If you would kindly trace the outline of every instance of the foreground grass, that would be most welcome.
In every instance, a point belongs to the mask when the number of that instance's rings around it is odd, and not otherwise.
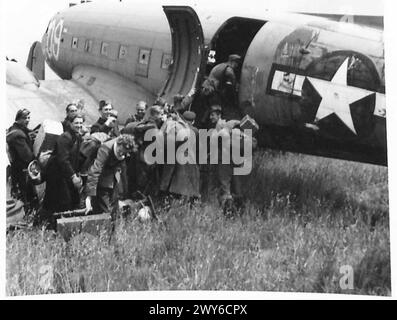
[[[256,155],[253,174],[244,181],[244,191],[249,201],[242,215],[233,219],[225,218],[218,207],[212,204],[199,205],[192,207],[176,202],[169,211],[160,212],[161,222],[141,223],[132,217],[118,221],[114,235],[110,241],[105,237],[95,237],[82,234],[65,243],[61,237],[46,231],[17,231],[7,236],[7,295],[17,295],[62,292],[120,291],[127,290],[241,290],[315,292],[390,295],[390,256],[387,183],[387,168],[300,155],[265,152]],[[354,272],[354,289],[344,289],[340,288],[340,267],[350,265]]]

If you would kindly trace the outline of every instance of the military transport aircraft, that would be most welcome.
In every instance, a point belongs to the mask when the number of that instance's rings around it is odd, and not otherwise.
[[[21,105],[31,108],[32,126],[47,118],[60,120],[64,117],[66,104],[75,98],[84,99],[88,123],[96,121],[98,100],[110,100],[119,112],[119,118],[124,119],[133,111],[138,100],[146,100],[150,105],[159,95],[171,103],[173,94],[185,94],[193,87],[199,88],[204,78],[215,64],[227,60],[229,53],[242,55],[242,65],[238,75],[240,80],[238,100],[241,111],[255,118],[260,126],[258,139],[261,146],[330,157],[387,165],[384,44],[382,28],[356,25],[316,16],[290,13],[276,14],[247,6],[242,2],[241,7],[214,9],[197,4],[190,6],[178,6],[134,1],[127,3],[87,3],[76,5],[56,14],[49,23],[41,42],[32,46],[27,65],[33,72],[14,62],[7,60],[7,89],[8,119],[9,123]],[[44,57],[48,64],[63,80],[41,80],[44,76]],[[194,110],[200,113],[200,105],[193,103]]]

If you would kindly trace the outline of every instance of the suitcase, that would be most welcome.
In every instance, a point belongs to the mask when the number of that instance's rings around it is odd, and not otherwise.
[[[69,211],[55,214],[57,227],[57,232],[62,235],[65,241],[69,241],[72,237],[81,233],[87,233],[96,236],[101,236],[109,237],[111,233],[112,229],[112,222],[111,215],[107,213],[91,215],[84,215],[85,208],[81,210]]]
[[[259,126],[253,118],[248,115],[247,115],[245,116],[244,116],[240,123],[240,127],[242,130],[251,129],[253,135],[259,130]]]

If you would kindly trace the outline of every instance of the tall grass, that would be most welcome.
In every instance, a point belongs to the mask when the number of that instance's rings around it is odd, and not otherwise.
[[[248,200],[242,215],[226,219],[217,205],[209,203],[190,206],[176,201],[169,210],[160,209],[161,222],[142,223],[132,217],[118,220],[112,239],[81,234],[67,243],[58,235],[42,230],[16,231],[7,235],[7,295],[18,295],[46,293],[139,290],[239,290],[343,293],[381,295],[390,295],[390,254],[387,183],[387,168],[369,165],[286,153],[258,152],[252,174],[244,179],[244,193]],[[340,266],[349,265],[354,269],[354,289],[340,288]]]

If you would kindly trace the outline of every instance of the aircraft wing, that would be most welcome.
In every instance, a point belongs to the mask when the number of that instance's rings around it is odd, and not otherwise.
[[[34,128],[45,119],[50,119],[60,121],[64,119],[66,114],[65,108],[68,104],[77,100],[84,100],[84,111],[86,118],[86,122],[89,126],[99,118],[98,107],[99,100],[110,100],[119,114],[120,123],[123,124],[124,119],[128,117],[129,113],[133,112],[137,101],[141,100],[150,101],[154,100],[154,95],[146,91],[139,86],[124,78],[108,71],[88,66],[80,66],[76,67],[71,80],[38,80],[30,70],[16,62],[7,61],[7,106],[6,125],[11,126],[15,119],[15,115],[18,110],[25,107],[31,111],[31,118],[30,127]]]
[[[72,79],[89,93],[100,100],[106,100],[111,102],[114,109],[118,111],[118,116],[120,123],[124,124],[124,122],[131,114],[136,112],[135,108],[138,101],[143,100],[147,102],[150,106],[155,100],[157,94],[146,89],[134,82],[109,70],[87,65],[78,65],[73,70]],[[98,116],[98,111],[96,113]]]
[[[67,80],[48,80],[46,81],[40,81],[40,86],[36,89],[27,89],[11,85],[7,85],[7,125],[11,125],[14,121],[15,116],[17,111],[22,108],[28,108],[31,112],[31,118],[30,127],[34,127],[40,123],[45,119],[49,119],[61,121],[65,118],[65,109],[68,104],[77,99],[84,99],[85,105],[84,109],[87,123],[94,123],[98,117],[97,103],[95,99],[78,85],[75,81]]]

